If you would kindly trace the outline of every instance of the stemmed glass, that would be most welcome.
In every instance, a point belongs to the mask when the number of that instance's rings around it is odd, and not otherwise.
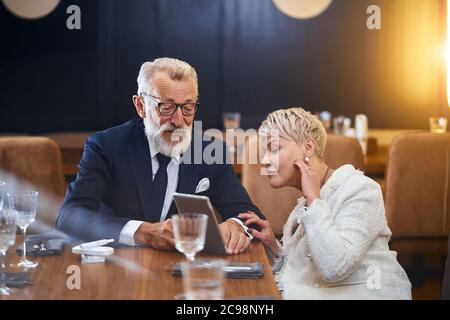
[[[37,204],[38,192],[34,191],[27,191],[29,192],[11,193],[7,193],[7,197],[8,205],[11,210],[15,211],[17,215],[17,219],[16,223],[22,231],[23,235],[23,250],[21,259],[19,263],[11,266],[18,267],[22,267],[28,269],[37,267],[39,263],[35,262],[29,261],[26,256],[26,231],[29,225],[35,221],[37,208]]]
[[[5,266],[5,260],[6,252],[10,246],[11,246],[15,243],[16,233],[16,215],[14,211],[5,209],[0,209],[0,295],[6,296],[11,294],[11,290],[6,286],[6,277],[4,272]]]
[[[6,183],[2,181],[0,181],[0,211],[3,207],[4,203],[4,197],[6,190]]]
[[[184,214],[176,215],[172,217],[173,231],[174,232],[175,244],[177,250],[185,255],[188,261],[194,261],[197,253],[204,249],[208,216],[200,213],[186,213]]]

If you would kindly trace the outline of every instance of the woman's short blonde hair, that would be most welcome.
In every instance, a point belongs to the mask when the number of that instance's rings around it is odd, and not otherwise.
[[[313,139],[316,144],[315,152],[318,157],[323,160],[323,157],[326,144],[327,133],[322,123],[318,117],[306,111],[303,108],[297,107],[296,108],[282,109],[270,113],[262,123],[260,129],[263,132],[274,132],[278,131],[278,134],[283,137],[292,139],[300,145],[302,143],[308,139]]]

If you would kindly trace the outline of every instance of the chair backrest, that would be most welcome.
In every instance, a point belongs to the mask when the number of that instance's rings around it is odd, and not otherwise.
[[[8,181],[7,177],[0,177],[0,180],[4,179],[11,184],[17,184],[19,179],[20,180],[30,184],[40,193],[39,200],[40,205],[37,219],[46,224],[53,226],[56,215],[57,206],[59,206],[65,192],[65,183],[62,164],[62,159],[59,147],[53,140],[43,137],[2,137],[0,140],[0,167],[5,173],[13,176],[14,178]]]
[[[450,196],[449,184],[450,180],[450,134],[436,134],[424,132],[400,135],[393,140],[390,147],[386,177],[385,202],[388,224],[393,234],[391,244],[392,248],[400,253],[411,253],[416,254],[427,253],[446,254],[447,238],[450,228],[450,208],[449,204]]]
[[[260,174],[260,164],[252,164],[246,163],[249,158],[247,155],[250,150],[256,150],[258,138],[255,134],[246,141],[244,163],[242,169],[242,182],[255,205],[263,212],[270,223],[276,235],[281,235],[282,228],[301,195],[300,190],[288,187],[277,189],[272,188],[267,177]],[[357,140],[347,137],[332,135],[328,135],[326,147],[324,155],[325,161],[331,168],[335,169],[345,164],[350,164],[362,170],[364,169],[364,158],[361,146]]]

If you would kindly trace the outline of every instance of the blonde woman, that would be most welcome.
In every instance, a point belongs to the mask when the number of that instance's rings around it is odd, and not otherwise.
[[[260,226],[261,230],[249,229],[253,236],[261,240],[275,256],[273,267],[279,288],[284,299],[411,299],[411,284],[405,272],[397,261],[395,252],[389,250],[388,243],[391,233],[386,220],[382,193],[378,184],[350,165],[345,165],[333,171],[324,161],[323,157],[326,141],[326,132],[319,119],[300,107],[272,112],[261,125],[261,131],[268,135],[266,151],[261,163],[267,170],[272,188],[279,188],[288,186],[300,189],[303,196],[299,200],[284,226],[282,242],[277,241],[268,222],[249,212],[239,215],[248,225],[254,223]]]

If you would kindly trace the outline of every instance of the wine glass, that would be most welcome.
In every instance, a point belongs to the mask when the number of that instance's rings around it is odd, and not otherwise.
[[[195,261],[195,255],[204,248],[208,216],[200,213],[186,213],[184,214],[176,215],[172,217],[172,222],[175,241],[175,246],[178,251],[184,254],[189,261]]]
[[[38,192],[34,191],[26,191],[28,192],[11,193],[7,193],[7,199],[10,210],[16,211],[17,216],[16,223],[22,231],[23,235],[23,250],[21,259],[18,264],[12,265],[15,267],[22,267],[27,269],[32,268],[36,268],[39,264],[36,262],[29,261],[26,256],[26,231],[29,225],[35,221],[37,208],[37,204]]]
[[[6,183],[2,181],[0,181],[0,211],[3,207],[4,203],[4,197],[6,190]]]
[[[15,243],[16,233],[16,215],[14,211],[5,209],[0,209],[0,296],[2,295],[6,296],[11,294],[11,290],[6,286],[6,277],[4,272],[5,266],[5,258],[7,249]]]

